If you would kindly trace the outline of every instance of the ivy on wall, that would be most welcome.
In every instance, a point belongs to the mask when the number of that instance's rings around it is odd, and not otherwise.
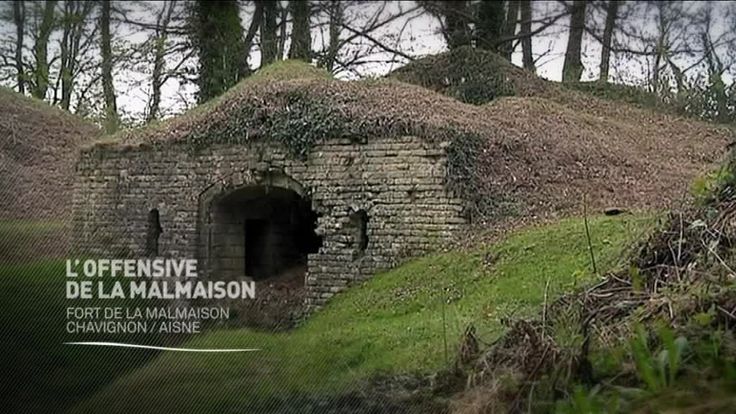
[[[252,99],[229,112],[225,122],[209,123],[202,127],[194,129],[188,136],[186,141],[191,150],[197,151],[216,144],[245,144],[260,137],[278,142],[284,145],[291,155],[299,159],[306,159],[313,147],[319,142],[330,139],[346,137],[356,141],[362,140],[364,135],[354,123],[330,105],[299,90],[290,90],[279,97],[282,104],[274,107],[273,103]]]

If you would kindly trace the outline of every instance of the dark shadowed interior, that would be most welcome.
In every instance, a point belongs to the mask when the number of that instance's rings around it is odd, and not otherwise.
[[[291,190],[278,187],[252,186],[237,190],[216,201],[213,206],[211,220],[210,254],[212,269],[217,278],[225,279],[243,276],[248,276],[257,281],[278,281],[289,282],[295,280],[302,284],[309,253],[316,253],[321,245],[321,238],[315,234],[317,215],[312,209],[310,201]]]

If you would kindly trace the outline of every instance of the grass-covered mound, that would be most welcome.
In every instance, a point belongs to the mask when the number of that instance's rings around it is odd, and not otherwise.
[[[633,86],[599,82],[600,81],[586,81],[584,82],[577,82],[565,83],[565,87],[585,93],[602,99],[621,102],[643,108],[655,108],[660,111],[673,114],[677,112],[675,108],[664,104],[656,94],[647,91],[642,88]]]
[[[418,85],[454,98],[464,103],[479,105],[487,103],[504,96],[538,96],[549,93],[556,86],[512,64],[498,54],[469,47],[455,48],[447,52],[428,56],[412,62],[392,72],[388,77],[404,82]]]
[[[165,353],[148,365],[122,377],[77,407],[74,413],[106,411],[112,413],[143,412],[288,412],[287,407],[297,405],[293,412],[325,412],[336,403],[336,395],[359,393],[365,381],[380,374],[425,374],[451,366],[462,333],[469,324],[473,324],[483,342],[496,340],[505,329],[503,322],[508,317],[532,315],[546,299],[592,281],[583,220],[565,220],[559,223],[522,231],[493,246],[438,254],[415,260],[387,273],[378,275],[364,284],[337,297],[302,326],[289,333],[266,333],[243,329],[214,331],[185,344],[191,347],[257,347],[263,351],[249,354],[207,354]],[[600,269],[612,268],[630,240],[638,235],[650,219],[633,216],[621,216],[616,218],[602,217],[591,221],[592,243]],[[358,404],[356,410],[366,403],[385,408],[385,396],[378,395]]]
[[[317,79],[333,79],[332,74],[325,70],[316,67],[299,60],[285,60],[278,61],[259,69],[251,76],[245,82],[262,81],[277,81],[314,78]]]
[[[0,220],[13,219],[58,219],[67,214],[71,204],[71,190],[76,152],[81,144],[94,140],[100,133],[99,129],[94,125],[61,109],[50,106],[41,101],[23,96],[9,89],[0,87]]]
[[[566,104],[580,110],[589,110],[596,106],[623,103],[645,109],[656,109],[665,113],[676,114],[675,108],[665,104],[654,94],[637,87],[598,82],[585,82],[559,83],[547,81],[526,70],[516,66],[496,53],[470,47],[461,47],[442,53],[418,59],[390,73],[389,78],[425,87],[466,103],[478,105],[489,103],[504,96],[531,97],[545,98],[560,103]]]
[[[264,139],[284,146],[297,159],[308,161],[316,144],[333,139],[346,138],[358,143],[378,137],[413,135],[425,139],[428,145],[446,147],[448,156],[447,186],[468,201],[473,220],[483,221],[511,215],[544,216],[569,213],[582,207],[582,196],[587,193],[591,209],[618,204],[630,208],[655,208],[663,206],[681,195],[678,191],[717,158],[729,137],[729,131],[627,107],[606,106],[593,97],[576,94],[576,100],[557,99],[556,89],[544,81],[534,78],[553,91],[534,98],[507,97],[482,106],[466,104],[426,88],[389,79],[356,81],[335,80],[303,63],[287,62],[244,80],[223,95],[183,115],[143,129],[123,132],[110,141],[98,144],[96,150],[149,149],[174,145],[193,154],[212,146],[239,145]],[[297,73],[293,78],[274,74]],[[527,85],[522,79],[515,88]],[[521,70],[519,77],[529,76]]]

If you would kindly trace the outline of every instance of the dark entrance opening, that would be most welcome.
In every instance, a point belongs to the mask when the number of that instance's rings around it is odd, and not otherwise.
[[[262,272],[267,267],[264,259],[267,253],[265,247],[268,242],[268,221],[261,219],[247,219],[245,222],[244,234],[245,232],[245,274],[256,279],[261,279],[265,276]]]
[[[369,218],[367,212],[364,210],[358,210],[350,215],[350,225],[353,232],[353,245],[355,248],[352,258],[357,259],[363,257],[368,246],[369,241],[368,236],[368,224]]]
[[[321,238],[315,232],[318,216],[311,208],[311,202],[294,191],[279,187],[252,186],[237,190],[217,200],[213,206],[211,218],[209,246],[209,257],[212,274],[219,279],[224,279],[247,276],[257,281],[267,281],[275,283],[287,283],[292,286],[299,285],[303,286],[308,254],[317,252],[322,243]]]
[[[158,209],[153,209],[149,211],[147,223],[146,245],[144,254],[147,256],[158,256],[159,252],[159,237],[163,230],[160,223],[160,217]]]

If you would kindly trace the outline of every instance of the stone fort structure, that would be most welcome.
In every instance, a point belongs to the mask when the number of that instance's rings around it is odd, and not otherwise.
[[[298,79],[273,73],[268,78],[250,77],[220,97],[178,117],[138,130],[126,131],[83,148],[76,166],[73,202],[74,246],[85,255],[155,256],[199,259],[202,276],[216,279],[253,278],[258,286],[283,285],[300,290],[298,302],[314,309],[323,305],[335,294],[407,259],[435,250],[477,228],[491,228],[509,218],[544,219],[579,212],[585,199],[591,212],[613,205],[641,209],[661,208],[683,195],[681,189],[718,155],[731,133],[714,127],[694,126],[690,121],[617,104],[612,112],[611,103],[558,88],[509,65],[509,81],[519,88],[534,83],[544,97],[528,96],[501,98],[490,104],[470,105],[421,86],[391,80],[337,81],[307,65]],[[681,168],[672,173],[673,160],[678,160]]]
[[[221,280],[250,276],[259,284],[288,274],[304,287],[304,303],[310,307],[319,307],[335,294],[381,270],[390,268],[404,258],[419,255],[446,243],[466,225],[463,201],[446,188],[447,158],[443,147],[411,135],[378,138],[360,142],[346,138],[325,140],[316,144],[305,158],[295,157],[279,142],[260,140],[238,145],[220,144],[191,152],[185,143],[131,146],[102,143],[84,149],[78,162],[73,204],[76,247],[87,254],[102,255],[182,257],[197,258],[205,276]]]

